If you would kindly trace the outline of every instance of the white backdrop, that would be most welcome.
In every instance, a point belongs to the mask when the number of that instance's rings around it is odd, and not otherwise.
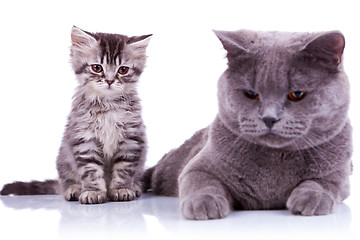
[[[346,38],[345,67],[351,82],[352,92],[350,116],[354,127],[354,175],[352,179],[353,194],[359,194],[359,164],[360,118],[358,111],[360,101],[357,94],[360,89],[359,76],[359,47],[360,43],[358,6],[355,1],[310,0],[296,1],[249,1],[210,1],[149,1],[126,0],[102,1],[33,1],[8,1],[1,4],[0,13],[0,52],[0,108],[0,186],[14,180],[40,180],[56,177],[55,161],[76,84],[69,62],[70,31],[73,24],[87,31],[118,33],[130,35],[154,34],[148,49],[148,66],[143,75],[139,86],[143,104],[143,115],[148,130],[149,148],[147,166],[154,165],[164,153],[179,145],[195,131],[208,125],[213,119],[217,111],[216,86],[217,79],[226,67],[225,53],[211,29],[226,30],[249,29],[258,30],[307,31],[341,30]],[[356,208],[354,203],[349,206]]]

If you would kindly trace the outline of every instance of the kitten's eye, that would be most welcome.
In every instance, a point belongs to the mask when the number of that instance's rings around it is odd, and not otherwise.
[[[118,71],[119,74],[124,75],[128,73],[129,69],[129,67],[123,66],[121,66]]]
[[[294,102],[302,100],[305,96],[305,92],[301,91],[292,91],[294,92],[290,92],[288,95],[288,98],[292,101],[296,101]]]
[[[93,64],[92,66],[91,64],[91,68],[93,72],[97,73],[101,73],[103,70],[102,66],[97,64]]]
[[[247,91],[245,91],[245,95],[249,98],[252,99],[256,100],[254,99],[259,99],[259,94],[251,90]]]

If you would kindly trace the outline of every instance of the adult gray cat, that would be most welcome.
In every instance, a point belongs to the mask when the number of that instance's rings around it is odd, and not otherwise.
[[[233,209],[282,209],[286,207],[294,214],[309,215],[318,215],[329,214],[335,206],[349,195],[349,176],[352,170],[350,157],[352,152],[351,127],[347,115],[349,103],[349,83],[342,64],[342,55],[346,40],[340,32],[310,33],[255,32],[243,30],[235,32],[215,31],[227,51],[228,67],[218,81],[218,101],[219,111],[213,123],[208,127],[197,132],[181,146],[165,155],[157,165],[147,170],[144,175],[145,189],[151,188],[155,194],[180,197],[182,214],[189,219],[214,219],[226,217]]]
[[[72,107],[57,160],[57,168],[60,179],[43,182],[36,181],[28,183],[18,182],[6,185],[1,192],[2,195],[13,194],[52,194],[63,193],[66,200],[78,200],[84,204],[93,204],[106,202],[108,196],[113,201],[124,201],[133,200],[141,194],[140,181],[146,154],[146,142],[145,129],[141,115],[141,108],[136,85],[145,65],[146,56],[145,51],[151,35],[147,35],[136,37],[128,37],[124,35],[86,32],[74,26],[71,35],[72,44],[71,49],[71,62],[79,83],[74,96]]]

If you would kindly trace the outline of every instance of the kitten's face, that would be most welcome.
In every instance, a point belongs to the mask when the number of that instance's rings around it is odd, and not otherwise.
[[[331,138],[340,131],[346,122],[349,99],[348,81],[341,65],[341,59],[345,42],[343,36],[337,32],[318,34],[282,33],[260,33],[245,31],[239,32],[216,32],[228,53],[228,68],[219,80],[219,106],[220,116],[225,124],[234,132],[240,136],[252,142],[271,147],[280,148],[285,147],[299,149],[315,146]]]
[[[137,81],[145,66],[145,62],[146,58],[145,51],[148,44],[150,35],[129,38],[123,35],[98,33],[94,34],[83,31],[79,28],[73,27],[72,32],[72,37],[71,60],[73,67],[81,86],[86,90],[87,95],[91,98],[112,99],[121,97],[132,91]]]

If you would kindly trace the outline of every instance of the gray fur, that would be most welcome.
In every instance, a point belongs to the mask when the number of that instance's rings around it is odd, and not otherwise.
[[[24,194],[24,189],[27,189],[26,194],[44,194],[63,193],[66,200],[78,200],[84,204],[104,203],[108,198],[113,201],[124,201],[133,200],[141,194],[140,177],[143,171],[146,152],[146,145],[145,127],[142,120],[140,101],[137,92],[137,82],[145,66],[146,57],[145,52],[151,35],[146,35],[138,37],[129,37],[117,34],[93,33],[86,32],[74,26],[71,35],[72,42],[71,51],[71,62],[79,84],[74,95],[72,107],[56,163],[59,176],[58,184],[51,183],[54,187],[43,190],[49,184],[45,182],[7,184],[1,194]],[[31,184],[38,187],[29,190]],[[122,66],[124,70],[121,75],[119,70]],[[103,70],[96,72],[96,68]]]
[[[218,81],[218,98],[219,112],[212,124],[208,127],[198,132],[177,149],[173,150],[162,158],[157,165],[147,170],[144,175],[145,184],[157,194],[180,197],[182,214],[189,219],[215,219],[225,217],[234,209],[279,209],[288,208],[293,214],[310,215],[321,215],[331,213],[336,205],[349,196],[349,176],[352,170],[351,161],[352,145],[351,128],[347,114],[349,105],[349,83],[342,64],[342,56],[345,43],[344,36],[339,32],[305,33],[258,32],[244,30],[235,32],[215,31],[227,52],[228,67]]]

